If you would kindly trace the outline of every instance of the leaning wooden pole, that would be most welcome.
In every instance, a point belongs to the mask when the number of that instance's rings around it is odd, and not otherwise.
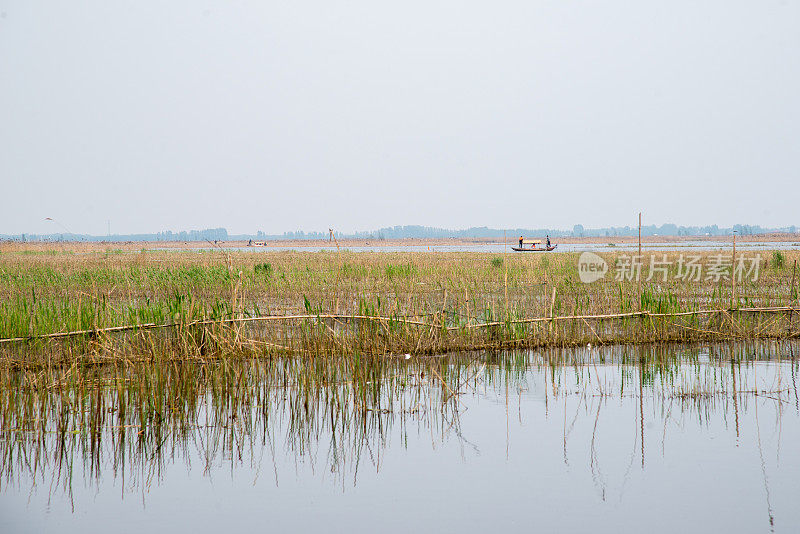
[[[731,282],[732,288],[731,307],[736,308],[737,303],[736,294],[736,232],[734,229],[733,236],[732,265],[731,266]]]

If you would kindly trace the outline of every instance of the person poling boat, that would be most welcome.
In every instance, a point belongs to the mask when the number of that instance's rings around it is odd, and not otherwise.
[[[542,240],[525,239],[521,235],[519,239],[519,247],[512,247],[512,250],[520,252],[547,251],[553,251],[558,245],[552,245],[548,234],[546,237],[546,245],[542,246]]]

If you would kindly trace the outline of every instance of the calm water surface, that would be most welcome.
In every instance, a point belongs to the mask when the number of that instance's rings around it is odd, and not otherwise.
[[[354,252],[476,252],[495,253],[512,252],[510,247],[515,243],[509,239],[509,244],[493,243],[470,245],[461,244],[457,245],[411,246],[358,246],[342,247],[342,250]],[[656,242],[642,243],[643,250],[652,251],[684,251],[688,254],[702,251],[731,249],[732,245],[731,241],[686,241],[684,242]],[[289,247],[279,246],[257,247],[209,247],[193,249],[173,248],[166,247],[147,249],[152,251],[175,250],[179,251],[218,250],[253,252],[271,252],[292,251],[315,252],[325,251],[336,252],[336,246],[299,246]],[[638,250],[638,243],[625,243],[612,245],[600,243],[560,243],[554,252],[613,251],[631,251]],[[737,250],[756,252],[763,251],[800,249],[800,243],[784,242],[737,242]]]
[[[238,390],[206,390],[145,427],[111,414],[93,427],[59,428],[54,414],[45,434],[14,429],[7,414],[0,442],[0,532],[169,531],[173,532],[268,531],[354,532],[489,532],[800,532],[800,407],[796,382],[798,345],[779,343],[739,346],[582,348],[578,350],[473,355],[427,360],[396,358],[385,368],[384,387],[369,402],[354,395],[346,375],[333,385],[311,388],[291,379],[293,370],[239,381]],[[103,403],[91,401],[87,410],[115,414],[128,402],[131,410],[147,396],[106,391]],[[258,392],[242,403],[239,394]],[[164,398],[179,395],[168,386]]]

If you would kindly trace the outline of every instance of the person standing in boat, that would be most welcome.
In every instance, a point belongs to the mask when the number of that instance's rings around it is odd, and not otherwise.
[[[520,236],[519,239],[519,248],[522,248],[523,246],[523,236]]]
[[[547,248],[550,248],[551,244],[551,242],[548,234],[546,237],[546,244]]]

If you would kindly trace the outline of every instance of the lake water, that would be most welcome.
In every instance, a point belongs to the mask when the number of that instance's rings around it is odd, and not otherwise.
[[[495,253],[512,252],[510,247],[514,244],[510,240],[508,245],[493,243],[469,245],[461,244],[457,245],[409,246],[348,246],[340,249],[355,252],[474,252]],[[685,251],[688,255],[695,251],[728,250],[732,247],[731,241],[686,241],[684,242],[660,242],[642,243],[642,249],[649,251]],[[218,250],[252,252],[271,252],[292,251],[315,252],[325,251],[336,252],[336,246],[306,246],[228,247],[206,247],[194,249],[171,248],[167,247],[147,249],[155,251],[162,250],[180,250],[184,251],[211,250]],[[585,251],[606,252],[623,251],[628,253],[638,250],[638,243],[627,243],[610,245],[606,243],[560,243],[554,252],[581,252]],[[786,242],[737,242],[737,250],[747,251],[792,250],[800,250],[800,243]]]
[[[83,401],[72,393],[51,405],[70,404],[83,419],[108,413],[93,423],[66,425],[55,410],[30,425],[47,427],[40,433],[11,418],[13,395],[2,394],[0,449],[0,532],[172,531],[449,532],[797,532],[800,528],[800,403],[797,390],[798,344],[778,342],[747,345],[585,348],[503,354],[473,354],[447,358],[393,358],[382,372],[384,389],[367,379],[363,398],[350,386],[355,379],[342,374],[314,388],[284,361],[270,374],[235,373],[234,386],[199,388],[195,398],[169,380],[153,397],[182,400],[148,423],[137,417],[150,392],[119,389],[96,389]],[[130,412],[124,422],[118,414],[123,407]]]

